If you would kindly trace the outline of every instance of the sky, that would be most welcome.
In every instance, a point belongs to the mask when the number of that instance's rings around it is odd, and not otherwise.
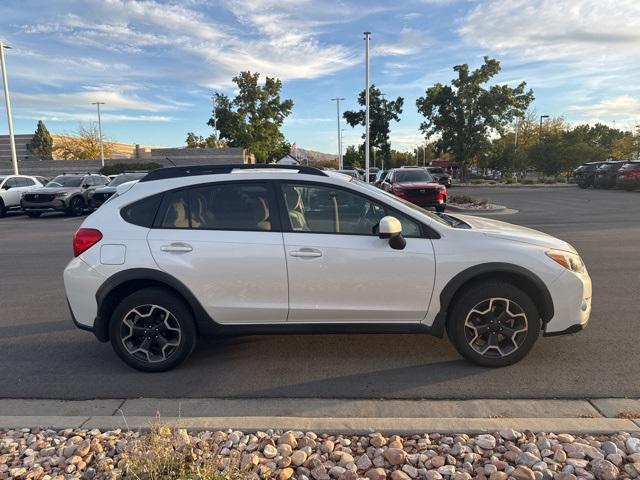
[[[52,133],[73,132],[80,122],[96,122],[95,101],[106,102],[102,109],[103,134],[111,140],[157,146],[181,146],[189,130],[207,136],[213,91],[234,95],[233,76],[246,69],[283,80],[282,97],[294,100],[294,109],[282,128],[287,139],[301,147],[331,153],[337,152],[336,97],[343,97],[342,109],[355,109],[357,94],[364,88],[364,31],[371,31],[371,79],[389,98],[404,97],[404,109],[400,122],[391,124],[391,147],[406,151],[425,141],[418,130],[421,119],[414,103],[433,83],[452,81],[454,65],[465,63],[477,68],[486,54],[501,61],[502,71],[494,81],[515,86],[523,80],[534,92],[536,113],[563,117],[572,124],[601,122],[628,130],[640,123],[640,0],[341,0],[179,0],[0,0],[0,39],[13,47],[5,53],[16,133],[31,133],[41,118]],[[359,143],[363,127],[352,128],[342,121],[344,145]],[[3,102],[0,108],[0,135],[8,132]]]

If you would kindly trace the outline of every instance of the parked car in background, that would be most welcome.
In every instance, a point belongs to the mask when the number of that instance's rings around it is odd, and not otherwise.
[[[374,183],[378,172],[380,171],[380,169],[376,167],[370,167],[369,170],[369,183]]]
[[[361,182],[364,178],[363,177],[358,170],[354,169],[349,169],[347,168],[342,170],[338,170],[338,172],[343,174],[348,175],[357,180],[361,180]]]
[[[63,212],[70,216],[81,216],[89,206],[89,193],[95,189],[108,183],[108,178],[98,174],[64,174],[56,177],[47,183],[44,187],[35,189],[22,195],[21,206],[26,214],[31,217],[38,217],[43,213],[57,211]]]
[[[429,173],[425,168],[419,167],[414,167],[410,168],[398,168],[390,170],[382,184],[382,189],[396,196],[422,207],[434,207],[436,211],[441,212],[445,211],[447,199],[447,191],[445,186],[439,184]]]
[[[446,186],[447,188],[451,186],[451,177],[443,168],[439,167],[426,167],[427,170],[436,181],[442,185]]]
[[[0,217],[3,217],[8,210],[20,209],[20,202],[23,194],[38,188],[43,187],[47,180],[42,177],[27,176],[21,175],[0,175]]]
[[[305,167],[221,165],[157,169],[104,205],[85,220],[73,238],[74,257],[64,271],[64,284],[72,319],[78,328],[90,331],[102,342],[110,341],[115,353],[130,366],[148,372],[168,370],[183,362],[194,349],[198,337],[215,334],[236,334],[353,331],[430,333],[443,338],[445,332],[462,356],[482,366],[499,367],[516,363],[530,351],[542,332],[545,336],[575,333],[586,327],[591,311],[592,284],[578,252],[568,243],[538,231],[490,219],[470,216],[434,214],[363,182],[331,172]],[[426,170],[395,170],[403,175],[427,174]],[[252,261],[237,261],[249,252]]]
[[[127,182],[133,181],[137,181],[144,177],[148,172],[126,172],[116,176],[105,186],[99,187],[88,193],[89,207],[93,209],[97,208],[107,201],[112,195],[116,193],[118,186]]]
[[[579,187],[584,189],[593,186],[594,181],[597,167],[606,162],[588,162],[576,168],[573,173],[573,177],[575,182]]]
[[[616,187],[627,190],[633,190],[640,187],[640,161],[632,161],[627,163],[618,170],[616,180]]]
[[[620,168],[624,166],[627,162],[625,161],[617,161],[609,162],[610,161],[600,164],[596,169],[594,180],[593,184],[594,188],[611,188],[616,186],[617,174]]]
[[[380,187],[384,180],[388,172],[388,170],[379,170],[377,173],[373,183],[375,187]]]

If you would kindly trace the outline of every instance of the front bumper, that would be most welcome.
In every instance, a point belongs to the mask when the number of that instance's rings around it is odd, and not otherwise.
[[[33,202],[27,201],[23,199],[21,202],[21,208],[26,211],[36,211],[40,212],[55,211],[62,211],[67,209],[68,207],[66,200],[61,198],[59,199],[55,199],[50,201],[44,202]]]
[[[592,285],[591,280],[586,270],[582,273],[575,273],[566,269],[550,286],[550,291],[554,305],[554,317],[547,322],[544,328],[544,336],[553,336],[578,332],[585,328],[589,321],[592,308]]]

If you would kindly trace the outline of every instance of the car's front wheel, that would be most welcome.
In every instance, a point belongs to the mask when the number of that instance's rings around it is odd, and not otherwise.
[[[456,349],[467,359],[481,366],[498,367],[510,365],[522,359],[534,345],[540,333],[540,317],[534,302],[524,291],[508,283],[494,281],[472,285],[457,297],[448,317],[447,332]]]
[[[6,209],[4,203],[2,199],[0,199],[0,218],[4,217],[6,213]]]
[[[110,338],[113,349],[124,362],[136,369],[147,372],[157,372],[169,370],[184,361],[194,348],[196,340],[196,331],[192,314],[182,299],[169,291],[159,288],[148,288],[136,292],[123,299],[113,312],[109,327]]]
[[[79,216],[83,214],[84,210],[84,202],[82,198],[78,197],[72,198],[66,211],[67,215],[72,216]]]

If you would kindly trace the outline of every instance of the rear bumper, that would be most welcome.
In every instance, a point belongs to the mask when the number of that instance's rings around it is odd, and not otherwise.
[[[72,259],[65,269],[63,275],[64,283],[67,299],[73,322],[79,328],[84,330],[93,331],[94,321],[97,315],[97,304],[95,295],[97,290],[105,282],[105,277],[79,258]]]

